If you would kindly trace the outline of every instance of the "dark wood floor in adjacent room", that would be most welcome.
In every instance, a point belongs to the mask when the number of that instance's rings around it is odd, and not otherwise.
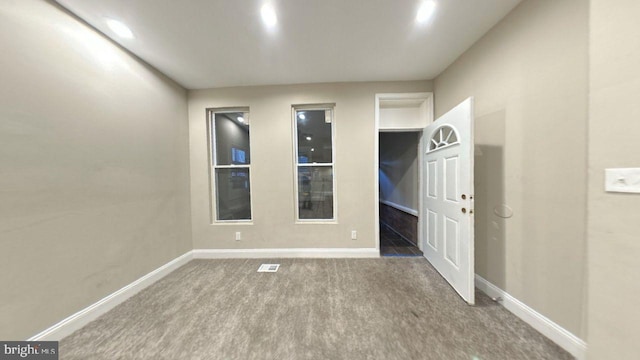
[[[423,256],[423,252],[415,245],[400,236],[385,225],[380,225],[380,246],[381,256]]]

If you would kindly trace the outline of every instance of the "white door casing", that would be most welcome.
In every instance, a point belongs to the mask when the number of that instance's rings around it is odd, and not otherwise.
[[[451,285],[468,304],[474,305],[474,231],[473,196],[474,192],[473,177],[474,144],[473,139],[473,97],[465,100],[424,129],[423,167],[424,177],[424,235],[423,254],[435,268]]]

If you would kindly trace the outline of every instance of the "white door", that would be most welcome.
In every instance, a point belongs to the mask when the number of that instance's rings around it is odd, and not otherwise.
[[[424,255],[437,270],[469,304],[474,304],[474,251],[473,176],[473,98],[468,98],[426,128],[423,134],[425,147],[423,159],[424,183],[424,242],[423,247]]]

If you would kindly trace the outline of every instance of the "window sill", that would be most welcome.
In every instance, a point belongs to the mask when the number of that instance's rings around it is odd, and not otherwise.
[[[227,221],[215,221],[212,223],[209,224],[215,226],[218,225],[254,225],[253,221],[251,220],[231,220]]]
[[[296,220],[295,223],[297,225],[334,225],[338,224],[338,220],[310,220],[306,221],[302,220]]]

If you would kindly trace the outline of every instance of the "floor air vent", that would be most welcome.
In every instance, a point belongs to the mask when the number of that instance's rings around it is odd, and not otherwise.
[[[279,268],[280,264],[263,264],[259,267],[258,272],[277,272],[277,271]]]

